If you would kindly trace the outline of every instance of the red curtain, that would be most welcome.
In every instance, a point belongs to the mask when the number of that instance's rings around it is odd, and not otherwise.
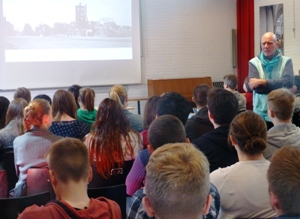
[[[237,62],[238,84],[238,88],[239,92],[243,92],[243,84],[244,80],[248,75],[248,61],[254,57],[254,0],[237,0]]]

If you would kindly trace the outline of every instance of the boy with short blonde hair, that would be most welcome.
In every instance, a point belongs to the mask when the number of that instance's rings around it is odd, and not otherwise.
[[[172,144],[167,144],[155,150],[151,156],[147,166],[146,185],[145,187],[147,195],[143,199],[143,203],[147,213],[151,217],[155,216],[156,219],[165,219],[169,218],[176,219],[188,218],[191,219],[202,218],[202,216],[208,213],[211,201],[211,197],[209,194],[210,187],[209,170],[209,164],[207,159],[202,152],[198,150],[190,143],[176,143]]]
[[[270,159],[276,150],[277,150],[285,145],[300,146],[300,128],[294,125],[291,121],[294,110],[294,102],[295,98],[293,94],[288,90],[284,88],[274,90],[268,94],[267,99],[268,111],[268,115],[274,125],[275,126],[268,130],[267,147],[265,151],[264,150],[264,155],[266,159]]]

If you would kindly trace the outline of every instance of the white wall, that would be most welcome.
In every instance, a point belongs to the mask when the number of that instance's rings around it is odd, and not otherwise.
[[[232,57],[231,53],[232,45],[231,30],[236,28],[236,0],[156,0],[141,0],[142,50],[142,84],[136,85],[127,85],[129,98],[147,97],[147,79],[170,78],[198,77],[205,76],[211,76],[213,81],[220,81],[225,74],[236,73],[236,69],[232,67]],[[96,102],[97,106],[102,99],[108,96],[109,87],[93,87],[97,93]],[[42,93],[45,93],[52,97],[56,89],[48,89],[46,90],[32,90],[32,96]],[[12,99],[13,95],[13,91],[2,91],[0,94]],[[136,102],[130,102],[129,105],[135,107],[134,113],[136,111]],[[143,109],[145,101],[141,104]],[[39,80],[47,80],[40,77]]]
[[[260,47],[260,41],[261,35],[260,37],[259,7],[264,6],[276,4],[283,4],[284,26],[284,55],[292,58],[293,62],[294,69],[294,73],[298,75],[300,68],[300,10],[300,0],[255,0],[255,9],[254,7],[255,15],[255,54],[259,54],[260,50],[259,45]]]

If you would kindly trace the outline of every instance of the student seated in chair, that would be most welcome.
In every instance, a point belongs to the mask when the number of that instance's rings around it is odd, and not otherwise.
[[[149,217],[155,216],[156,219],[166,219],[170,218],[175,219],[181,219],[185,218],[190,219],[201,219],[203,215],[207,215],[211,201],[211,197],[209,194],[210,187],[209,170],[209,164],[207,159],[201,151],[197,150],[191,143],[175,143],[165,145],[155,150],[151,156],[147,165],[146,184],[145,186],[147,194],[143,199],[143,204]]]
[[[192,100],[195,103],[197,107],[197,113],[189,119],[187,121],[185,125],[185,128],[187,136],[191,142],[196,139],[200,137],[205,133],[213,130],[214,128],[208,117],[207,98],[207,94],[210,89],[209,85],[203,84],[199,84],[194,90]]]
[[[172,115],[161,115],[151,123],[148,134],[149,138],[148,153],[152,153],[162,146],[169,143],[179,143],[190,142],[186,137],[185,129],[181,121],[176,117]],[[136,219],[140,218],[145,219],[150,219],[145,212],[144,205],[142,204],[142,200],[146,195],[145,187],[137,190],[131,198],[128,203],[129,208],[127,212],[127,219]],[[212,197],[213,201],[209,210],[207,218],[214,219],[218,218],[220,207],[220,199],[219,194],[215,186],[212,183],[210,186],[210,192],[209,192]],[[146,166],[150,158],[145,155],[140,156],[141,164],[136,167],[136,172],[140,172],[144,179],[146,175]]]
[[[57,200],[50,202],[45,206],[39,207],[35,205],[27,208],[19,216],[20,219],[36,218],[51,219],[86,218],[115,219],[121,219],[121,213],[120,208],[117,203],[102,197],[95,199],[89,198],[87,194],[87,185],[92,177],[91,169],[88,160],[88,152],[86,147],[80,140],[72,138],[67,138],[60,140],[51,145],[47,156],[47,160],[49,165],[51,182],[57,197]]]
[[[241,112],[246,110],[246,100],[245,96],[237,91],[238,79],[236,75],[234,74],[227,74],[229,75],[225,75],[223,79],[224,85],[224,89],[225,89],[233,93],[236,97],[238,101],[238,112]]]
[[[280,88],[282,89],[277,89],[270,92],[267,97],[268,115],[270,119],[274,126],[268,130],[267,137],[268,135],[267,142],[267,147],[265,151],[264,150],[264,155],[266,159],[270,160],[275,151],[286,145],[289,145],[299,147],[300,145],[300,128],[291,122],[292,118],[294,109],[294,104],[295,98],[293,94],[288,90],[284,88]]]
[[[200,137],[191,142],[206,155],[210,164],[210,170],[211,172],[221,167],[226,167],[232,165],[238,161],[238,157],[236,152],[232,146],[228,142],[229,125],[237,114],[238,110],[238,103],[237,99],[233,93],[221,88],[214,88],[209,91],[207,98],[208,116],[213,125],[215,129],[209,132],[207,132]]]

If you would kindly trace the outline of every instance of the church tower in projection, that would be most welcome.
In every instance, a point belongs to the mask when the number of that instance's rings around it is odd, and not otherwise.
[[[87,5],[81,5],[81,2],[79,5],[75,5],[75,20],[76,28],[81,29],[81,30],[87,28],[87,23],[88,25],[87,18]]]

